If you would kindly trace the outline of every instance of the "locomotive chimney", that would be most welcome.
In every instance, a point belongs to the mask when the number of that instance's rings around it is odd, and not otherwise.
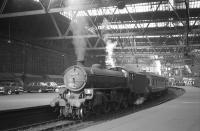
[[[84,66],[84,60],[77,60],[77,65],[82,66]]]

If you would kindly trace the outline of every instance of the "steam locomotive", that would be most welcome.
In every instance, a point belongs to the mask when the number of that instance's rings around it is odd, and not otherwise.
[[[99,112],[103,113],[107,113],[114,109],[116,111],[122,108],[126,108],[129,106],[137,105],[141,104],[153,94],[161,94],[168,89],[168,81],[166,78],[156,75],[148,73],[139,73],[127,68],[120,67],[116,67],[108,69],[103,69],[100,64],[95,64],[90,67],[86,67],[81,65],[76,65],[72,66],[65,70],[64,75],[64,82],[66,86],[59,96],[53,100],[50,105],[53,107],[59,107],[60,111],[60,115],[65,117],[69,117],[81,119],[86,117],[89,114]]]

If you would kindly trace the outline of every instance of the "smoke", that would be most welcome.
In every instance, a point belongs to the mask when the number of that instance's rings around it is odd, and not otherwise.
[[[84,18],[82,19],[77,19],[77,22],[75,22],[71,23],[71,29],[73,33],[74,37],[73,38],[73,42],[75,50],[76,56],[77,56],[77,60],[81,61],[84,60],[85,53],[87,44],[84,38],[82,37],[78,37],[76,36],[80,36],[82,35],[84,30],[84,26],[88,24],[87,23]]]
[[[71,21],[71,30],[73,33],[73,43],[75,50],[75,51],[77,58],[78,61],[84,61],[85,54],[87,45],[87,41],[86,43],[85,38],[81,37],[80,36],[84,34],[85,30],[85,26],[86,27],[88,26],[88,22],[86,18],[85,17],[81,17],[81,18],[77,16],[76,16],[74,20]],[[80,1],[81,0],[67,0],[69,1],[65,1],[68,6],[68,7],[73,6],[76,4],[78,4],[75,6],[81,6],[83,5],[79,4],[76,3]]]
[[[161,64],[160,60],[156,60],[153,62],[153,66],[154,70],[153,72],[157,74],[161,75]],[[153,56],[155,57],[153,58],[158,59],[158,56],[156,55]]]
[[[155,63],[155,72],[159,74],[160,76],[161,74],[161,64],[160,60],[156,60]]]
[[[136,105],[140,105],[141,104],[146,100],[145,97],[140,97],[133,103]]]
[[[103,31],[102,29],[103,39],[106,44],[106,50],[107,54],[105,62],[107,66],[109,66],[114,67],[115,65],[115,61],[113,57],[113,51],[117,44],[117,41],[113,41],[110,39],[108,37],[105,33],[108,31],[105,31],[109,29],[110,22],[105,18],[104,19],[102,23]]]
[[[107,64],[105,65],[108,65],[112,67],[116,66],[115,65],[115,62],[113,58],[113,50],[116,46],[117,45],[117,41],[112,42],[111,40],[107,39],[106,42],[106,50],[107,54],[105,63]]]

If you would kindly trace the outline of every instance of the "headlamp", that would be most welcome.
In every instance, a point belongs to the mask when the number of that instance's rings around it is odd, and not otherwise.
[[[85,94],[93,94],[93,89],[84,89]]]

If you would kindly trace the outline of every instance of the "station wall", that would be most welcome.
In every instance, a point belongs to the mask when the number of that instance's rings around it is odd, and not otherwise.
[[[45,49],[46,48],[39,48],[29,45],[31,44],[27,45],[26,43],[12,41],[12,43],[8,43],[5,41],[0,41],[0,72],[3,73],[8,73],[6,72],[13,73],[20,73],[33,74],[40,75],[51,74],[55,75],[62,74],[65,69],[69,66],[73,65],[73,59],[75,59],[75,57],[73,49],[67,51],[67,55],[64,55],[60,53]]]
[[[11,43],[8,43],[8,41],[2,40],[0,40],[0,73],[17,73],[21,74],[20,76],[23,74],[42,75],[40,76],[47,75],[62,75],[65,69],[72,65],[76,64],[76,60],[77,58],[75,54],[74,48],[68,48],[65,52],[61,53],[57,51],[50,50],[44,47],[40,47],[21,41],[11,41]],[[85,66],[90,66],[97,63],[103,65],[105,65],[105,56],[99,56],[94,54],[106,54],[103,52],[86,51],[85,58]]]

